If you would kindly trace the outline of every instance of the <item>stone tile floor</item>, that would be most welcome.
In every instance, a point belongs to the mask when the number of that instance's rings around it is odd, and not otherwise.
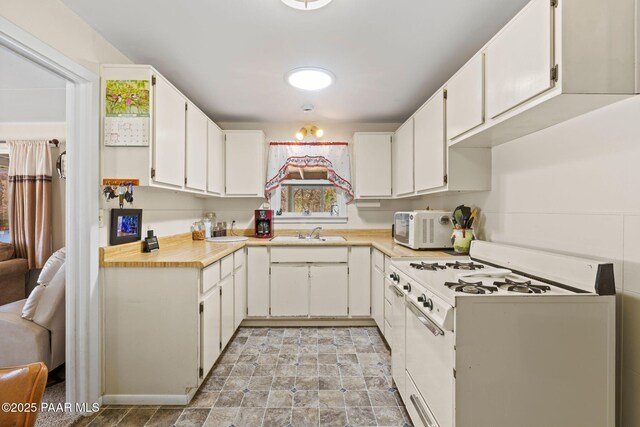
[[[188,406],[161,407],[147,406],[126,407],[118,406],[107,406],[98,413],[77,423],[78,426],[212,426],[259,427],[354,426],[410,426],[410,420],[391,378],[390,353],[376,327],[334,328],[255,328],[241,327]]]

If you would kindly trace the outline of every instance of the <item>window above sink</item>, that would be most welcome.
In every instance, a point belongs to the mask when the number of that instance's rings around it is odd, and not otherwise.
[[[286,180],[272,193],[271,202],[272,209],[276,210],[275,222],[280,223],[347,223],[347,210],[345,197],[343,192],[326,179],[313,176],[321,179],[294,179]]]

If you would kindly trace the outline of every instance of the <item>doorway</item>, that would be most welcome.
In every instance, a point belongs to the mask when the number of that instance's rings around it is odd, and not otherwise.
[[[0,47],[38,66],[64,81],[66,129],[65,137],[68,153],[65,187],[66,191],[64,240],[66,245],[66,358],[66,402],[71,404],[76,411],[82,413],[95,402],[100,403],[101,387],[100,325],[98,266],[99,138],[98,117],[99,77],[71,60],[21,28],[0,17]]]

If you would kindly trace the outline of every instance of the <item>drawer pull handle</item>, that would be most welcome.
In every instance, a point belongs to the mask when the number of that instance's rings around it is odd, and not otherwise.
[[[410,399],[414,406],[422,422],[428,427],[438,427],[433,424],[433,423],[431,419],[423,408],[415,394],[410,395]]]
[[[444,331],[434,322],[430,319],[424,315],[422,313],[416,306],[412,301],[408,301],[407,306],[421,323],[431,331],[434,336],[444,335]]]

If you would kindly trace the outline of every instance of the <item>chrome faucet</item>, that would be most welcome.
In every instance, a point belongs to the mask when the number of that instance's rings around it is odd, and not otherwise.
[[[322,227],[316,227],[311,231],[307,237],[308,239],[312,239],[314,234],[317,232],[318,232],[317,237],[315,238],[320,239],[320,235],[319,231],[322,230]]]

